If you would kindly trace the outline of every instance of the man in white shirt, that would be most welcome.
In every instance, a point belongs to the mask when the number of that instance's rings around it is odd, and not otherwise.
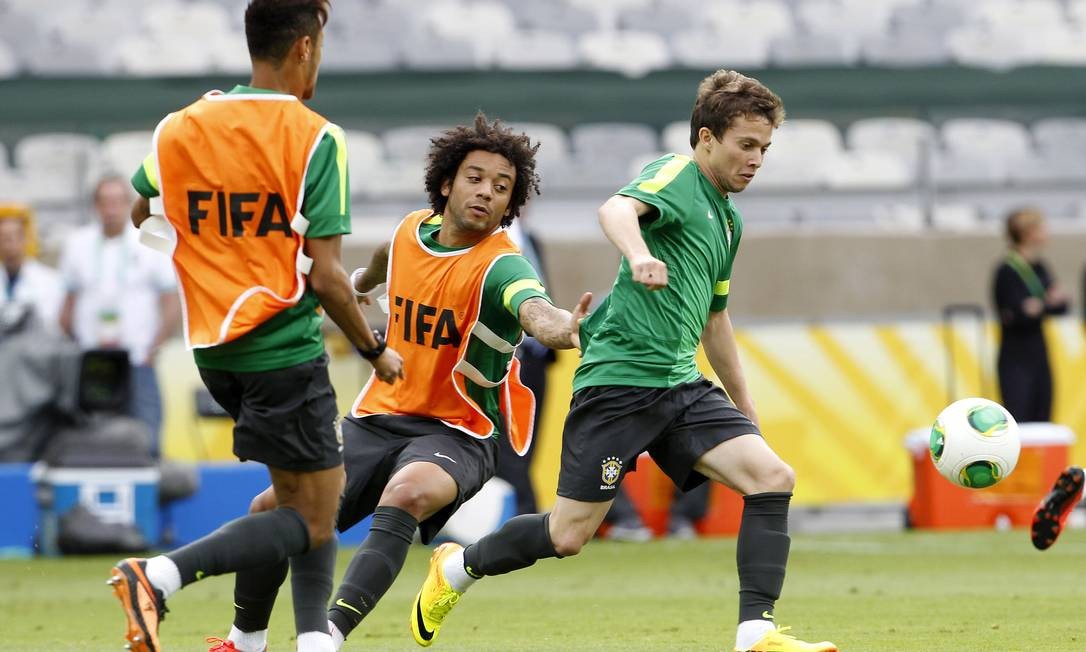
[[[98,220],[73,232],[66,241],[61,257],[60,267],[67,293],[61,313],[61,327],[85,349],[122,349],[128,352],[131,366],[130,415],[146,423],[151,431],[152,454],[159,455],[158,440],[162,417],[161,400],[153,366],[157,350],[173,333],[180,321],[180,310],[176,289],[176,280],[169,259],[139,243],[137,231],[128,227],[131,201],[127,181],[113,176],[100,180],[94,192],[94,204]]]
[[[33,248],[29,232],[31,216],[29,208],[14,206],[0,207],[0,279],[0,306],[10,303],[19,303],[31,307],[41,325],[49,333],[59,333],[58,319],[64,292],[60,275],[53,269],[32,258]]]

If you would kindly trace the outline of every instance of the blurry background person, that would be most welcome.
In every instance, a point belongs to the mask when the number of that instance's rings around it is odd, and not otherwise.
[[[536,404],[534,422],[535,436],[542,432],[542,418],[545,402],[547,369],[556,359],[556,353],[525,333],[524,340],[517,350],[516,355],[521,361],[521,381],[534,393]],[[531,446],[523,457],[516,454],[506,438],[502,437],[500,441],[498,468],[496,475],[510,483],[515,491],[517,514],[530,514],[538,511],[530,475],[531,461],[537,446]],[[547,285],[546,271],[542,261],[543,255],[540,243],[525,221],[522,215],[508,227],[508,234],[534,268],[543,284]]]
[[[998,375],[1003,404],[1019,422],[1042,422],[1050,420],[1053,396],[1052,376],[1042,326],[1046,316],[1067,313],[1069,299],[1052,277],[1040,257],[1049,237],[1044,215],[1036,209],[1026,208],[1012,211],[1006,219],[1006,232],[1010,249],[1005,259],[996,269],[993,290],[994,301],[1001,329],[1001,339],[998,357]]]
[[[0,288],[0,306],[12,303],[20,303],[29,307],[42,327],[51,333],[59,332],[59,313],[64,294],[62,281],[57,271],[36,260],[37,244],[33,229],[33,216],[29,207],[17,204],[0,205]]]
[[[131,367],[129,415],[145,423],[150,430],[152,455],[158,457],[162,409],[159,388],[153,366],[157,351],[176,329],[180,316],[175,277],[169,259],[139,243],[137,230],[128,227],[131,202],[127,182],[119,176],[109,176],[99,180],[93,195],[97,220],[72,232],[64,244],[59,267],[67,290],[61,313],[61,327],[85,349],[115,349],[127,351]]]

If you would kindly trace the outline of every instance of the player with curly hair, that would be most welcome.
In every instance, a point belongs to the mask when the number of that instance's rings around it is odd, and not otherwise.
[[[504,232],[538,186],[534,157],[539,145],[479,113],[471,125],[454,128],[432,139],[425,182],[431,208],[406,215],[389,242],[378,249],[369,266],[351,275],[355,291],[368,304],[368,292],[387,279],[390,313],[386,343],[402,354],[407,377],[395,386],[368,382],[342,425],[347,483],[336,527],[343,532],[372,513],[370,532],[354,556],[327,616],[337,649],[384,595],[401,569],[417,528],[427,544],[463,502],[469,499],[495,474],[500,436],[508,437],[515,451],[524,454],[531,442],[535,399],[520,382],[515,350],[525,331],[552,349],[579,347],[578,325],[592,296],[586,293],[572,313],[554,307],[531,265]],[[275,596],[287,569],[281,564],[237,575],[235,595],[235,622],[226,649],[261,650],[266,643],[266,632]],[[253,500],[254,512],[274,506],[274,490],[270,488]]]

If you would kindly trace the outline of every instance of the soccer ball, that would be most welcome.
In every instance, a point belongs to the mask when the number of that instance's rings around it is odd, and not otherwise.
[[[965,398],[952,403],[939,414],[931,430],[929,448],[932,461],[941,475],[953,483],[966,488],[979,489],[993,486],[1012,473],[1017,463],[1021,447],[1017,423],[1008,411],[998,403],[982,398]]]

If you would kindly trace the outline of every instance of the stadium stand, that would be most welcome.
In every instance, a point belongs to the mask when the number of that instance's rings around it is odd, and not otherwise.
[[[336,4],[326,35],[322,69],[330,75],[429,74],[456,71],[576,74],[598,71],[637,78],[716,68],[723,62],[738,69],[803,75],[808,71],[886,68],[935,70],[963,65],[1001,70],[1039,64],[1069,67],[1086,64],[1086,0],[706,0],[694,3],[683,0],[358,0]],[[878,110],[840,109],[835,114],[794,112],[777,135],[764,169],[741,202],[760,228],[810,223],[867,224],[877,228],[919,228],[925,224],[954,229],[986,224],[1013,204],[1035,199],[1056,218],[1086,219],[1086,123],[1071,100],[1056,108],[1035,107],[1030,113],[1001,111],[994,96],[967,109],[917,110],[887,101]],[[68,0],[65,12],[43,12],[34,0],[0,1],[0,79],[101,76],[113,79],[152,77],[230,78],[249,67],[242,35],[244,0]],[[669,151],[689,151],[687,121],[657,122],[657,114],[631,115],[620,125],[572,105],[542,116],[511,115],[542,144],[538,161],[546,194],[536,210],[563,221],[569,201],[582,202],[620,186],[648,162]],[[48,237],[49,224],[76,221],[85,202],[88,181],[101,171],[128,175],[150,148],[150,125],[121,121],[88,127],[70,120],[39,131],[0,132],[0,194],[35,204]],[[435,110],[408,117],[346,119],[356,215],[396,212],[421,200],[422,165],[428,142],[449,116]]]

